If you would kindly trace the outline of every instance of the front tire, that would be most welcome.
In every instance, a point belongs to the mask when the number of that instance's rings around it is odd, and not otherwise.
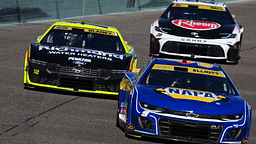
[[[117,110],[116,123],[116,127],[121,128],[120,124],[119,123],[119,112],[120,100],[119,96],[120,97],[118,94],[117,99],[118,99]]]
[[[159,54],[159,50],[160,48],[159,41],[154,37],[155,36],[151,34],[150,37],[150,56],[154,56]]]

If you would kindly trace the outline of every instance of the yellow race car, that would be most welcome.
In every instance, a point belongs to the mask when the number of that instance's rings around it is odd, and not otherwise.
[[[131,71],[136,68],[137,62],[137,57],[133,47],[127,44],[127,42],[123,40],[122,36],[116,28],[94,24],[73,22],[68,22],[58,21],[51,26],[42,36],[39,36],[36,42],[30,44],[26,53],[24,69],[24,88],[32,88],[41,87],[61,90],[79,92],[112,95],[118,95],[120,81],[126,72]]]

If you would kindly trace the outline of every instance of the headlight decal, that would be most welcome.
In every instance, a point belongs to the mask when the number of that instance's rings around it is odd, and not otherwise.
[[[29,59],[29,63],[30,62],[34,64],[43,65],[45,66],[47,63],[47,62],[39,60],[33,59]]]
[[[138,110],[138,102],[139,104],[138,97],[138,91],[136,87],[135,86],[136,96],[136,110],[138,114],[142,113]]]
[[[153,122],[149,119],[145,117],[139,115],[138,118],[138,122],[140,127],[151,131],[154,131],[154,127]]]
[[[239,125],[240,124],[233,124],[233,125],[228,127],[224,130],[220,140],[220,142],[222,142],[224,138],[224,134],[225,136],[229,129],[230,129],[234,127],[235,128],[243,127],[245,125],[247,117],[246,110],[247,112],[246,107],[246,102],[244,102],[244,108],[245,110],[243,119],[244,119],[243,123]]]
[[[232,38],[236,38],[237,36],[237,34],[225,33],[219,33],[220,37],[221,35],[223,39]]]
[[[138,117],[138,120],[139,126],[145,129],[147,129],[155,132],[151,133],[150,134],[158,135],[158,124],[157,119],[156,117],[152,115],[148,115],[150,113],[149,112],[143,111],[141,116],[140,114]],[[150,126],[145,126],[145,120],[147,120],[151,122],[152,124],[153,129],[151,128],[147,128]],[[154,119],[154,121],[152,121],[146,117],[150,117]],[[146,112],[147,113],[147,115],[143,115],[143,112],[144,113]],[[143,122],[142,118],[145,118],[143,123],[142,120]]]
[[[164,115],[168,115],[173,117],[182,118],[182,117],[187,118],[185,117],[194,118],[198,118],[202,121],[207,121],[224,122],[235,122],[241,120],[244,114],[226,115],[212,115],[202,114],[194,113],[179,111],[168,109],[163,108],[152,105],[139,101],[140,107],[146,111],[153,113],[161,114]]]
[[[158,134],[158,130],[157,125],[158,127],[157,118],[155,116],[151,115],[149,116],[155,119],[155,130],[157,136]]]
[[[228,131],[225,137],[225,140],[231,140],[236,139],[240,136],[242,129],[242,127],[238,128],[236,128]]]
[[[138,90],[136,87],[134,88],[136,92],[136,110],[139,115],[141,114],[141,113],[138,108],[138,105],[140,105],[138,99]],[[157,126],[158,126],[157,122],[157,118],[151,115],[150,116],[148,112],[147,115],[148,117],[148,115],[153,118],[154,118],[155,122],[155,133],[152,134],[159,135],[158,134],[158,130]],[[151,134],[153,133],[149,133]]]

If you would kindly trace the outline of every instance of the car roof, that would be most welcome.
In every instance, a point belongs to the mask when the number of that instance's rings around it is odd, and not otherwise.
[[[226,6],[227,8],[226,4],[222,3],[218,3],[213,1],[211,2],[212,1],[207,1],[193,0],[177,0],[172,3],[176,4],[174,3],[184,4],[188,4],[199,5],[212,6],[225,8]]]
[[[223,69],[219,66],[207,63],[192,61],[185,60],[175,59],[158,58],[152,60],[152,64],[161,64],[174,65],[179,66],[190,67],[199,68],[211,70],[218,71],[223,71]]]
[[[117,29],[113,27],[107,26],[96,24],[81,22],[68,22],[62,21],[59,21],[55,22],[52,26],[52,27],[57,26],[65,26],[69,27],[84,28],[97,29],[109,31],[115,32],[119,33]]]

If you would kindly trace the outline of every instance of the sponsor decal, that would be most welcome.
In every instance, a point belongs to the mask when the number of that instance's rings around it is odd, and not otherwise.
[[[69,28],[67,27],[57,26],[56,29],[62,29],[67,30]]]
[[[38,69],[34,69],[34,70],[33,74],[38,75],[39,75],[39,70]]]
[[[177,26],[182,28],[194,30],[210,30],[219,28],[221,25],[217,23],[213,22],[200,21],[196,20],[190,20],[180,19],[176,19],[178,20],[173,20],[172,23]]]
[[[134,130],[135,127],[133,126],[135,125],[129,124],[127,128],[130,130]]]
[[[125,107],[121,107],[120,114],[126,114],[127,110],[127,108]]]
[[[73,57],[69,57],[68,60],[72,60],[77,62],[75,63],[84,62],[91,62],[91,59],[81,58]]]
[[[117,36],[118,35],[114,32],[101,30],[93,29],[86,29],[84,30],[85,32],[94,33],[107,35]]]
[[[204,67],[208,68],[212,68],[213,66],[213,65],[205,63],[203,63],[199,62],[198,65]]]
[[[39,51],[43,50],[47,50],[49,55],[61,55],[74,56],[73,57],[69,57],[69,60],[73,60],[80,61],[86,60],[83,62],[92,62],[89,60],[92,58],[104,60],[111,61],[113,61],[113,59],[118,59],[123,60],[123,55],[121,55],[113,53],[105,52],[101,51],[89,50],[79,49],[64,47],[46,46],[39,46]],[[74,58],[76,57],[75,56],[83,57],[85,57],[85,58],[81,60],[78,58]],[[90,58],[90,59],[86,59],[86,58]]]
[[[181,38],[181,41],[189,42],[198,43],[206,43],[207,41],[208,40],[197,39],[185,38]]]
[[[168,87],[164,89],[160,88],[155,90],[156,93],[164,94],[172,97],[173,98],[178,99],[182,99],[193,100],[198,101],[211,103],[212,102],[221,101],[225,102],[229,100],[230,99],[220,95],[218,96],[213,93],[209,92],[198,91],[192,90],[183,89],[179,89]]]
[[[175,4],[171,7],[181,7],[188,8],[192,6],[194,8],[198,7],[196,8],[199,9],[212,10],[217,11],[226,11],[226,9],[222,7],[214,6],[201,5],[197,5],[185,4]],[[206,3],[210,3],[208,2],[203,2]]]
[[[82,29],[82,28],[80,29],[85,31],[84,32],[94,33],[106,35],[117,36],[119,35],[115,32],[103,30],[93,29]],[[67,27],[59,26],[55,26],[54,29],[67,30],[72,30],[73,27]]]
[[[161,37],[162,35],[162,33],[159,33],[155,36],[157,37]]]
[[[120,90],[126,91],[130,91],[131,89],[130,85],[129,84],[129,80],[127,78],[123,78],[121,82],[120,83]]]
[[[86,62],[78,61],[73,61],[74,64],[81,65],[86,65],[87,63]]]
[[[175,71],[175,68],[182,68],[187,69],[187,72],[197,74],[201,74],[213,76],[226,78],[224,77],[226,77],[224,73],[221,71],[211,70],[200,68],[189,67],[177,66],[172,65],[160,64],[156,64],[151,68],[154,70],[160,70]]]
[[[243,144],[247,144],[247,142],[248,140],[244,138],[241,143]]]
[[[218,76],[219,75],[219,71],[214,71],[203,69],[193,69],[193,73],[197,73],[201,74],[212,75]]]
[[[31,67],[27,66],[26,65],[25,71],[29,71],[29,68]]]

